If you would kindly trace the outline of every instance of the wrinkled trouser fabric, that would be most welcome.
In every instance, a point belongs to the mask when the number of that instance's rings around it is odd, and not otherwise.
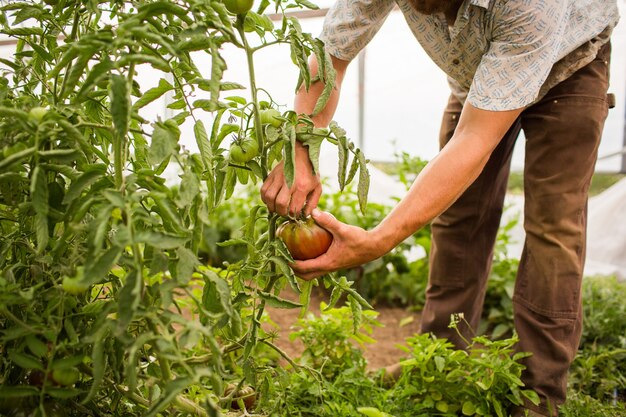
[[[581,286],[585,254],[588,190],[597,159],[597,151],[608,110],[607,92],[609,80],[610,43],[599,51],[596,59],[550,90],[542,100],[524,110],[494,151],[480,176],[450,208],[433,221],[429,284],[426,303],[422,316],[421,331],[448,338],[460,349],[464,343],[454,329],[448,328],[451,314],[462,313],[471,327],[476,330],[480,319],[496,236],[501,217],[514,144],[522,129],[525,136],[524,193],[524,227],[526,235],[513,296],[515,327],[520,339],[517,350],[533,353],[524,363],[527,367],[522,378],[526,386],[538,392],[542,398],[542,407],[528,407],[546,415],[565,400],[568,369],[576,354],[582,329]],[[462,109],[461,103],[451,95],[444,114],[440,134],[440,146],[445,146],[452,136]],[[459,327],[468,341],[472,336],[470,329]]]

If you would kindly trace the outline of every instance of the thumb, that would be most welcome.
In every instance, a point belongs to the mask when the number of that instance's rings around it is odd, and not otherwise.
[[[330,213],[322,211],[317,208],[314,208],[311,214],[316,223],[320,226],[326,229],[332,233],[338,232],[341,225],[341,223]]]

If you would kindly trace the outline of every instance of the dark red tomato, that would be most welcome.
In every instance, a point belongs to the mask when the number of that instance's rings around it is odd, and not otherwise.
[[[231,403],[231,409],[236,410],[242,409],[239,404],[238,399],[242,400],[245,407],[248,411],[253,409],[256,403],[257,397],[255,390],[252,387],[247,386],[243,387],[234,394]],[[236,389],[236,385],[232,384],[228,384],[225,390],[224,395],[226,396],[231,395],[232,391]]]
[[[314,219],[310,217],[305,220],[289,220],[280,225],[277,231],[277,236],[281,238],[287,247],[292,256],[296,260],[303,260],[312,259],[326,253],[332,242],[333,238],[332,234],[325,229],[315,223]]]

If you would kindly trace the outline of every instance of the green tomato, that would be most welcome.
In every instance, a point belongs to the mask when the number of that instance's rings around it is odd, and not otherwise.
[[[244,163],[248,162],[258,155],[259,151],[258,143],[256,139],[250,138],[244,139],[233,142],[230,148],[230,157],[231,161],[238,163]]]
[[[263,110],[260,111],[260,119],[262,124],[269,124],[275,127],[279,127],[283,122],[278,118],[282,115],[278,110],[271,108]]]
[[[78,295],[83,293],[88,290],[89,287],[90,286],[83,281],[83,267],[78,267],[76,276],[74,277],[64,276],[62,283],[62,287],[64,291],[72,295]]]
[[[52,378],[54,382],[62,386],[69,386],[73,385],[78,381],[80,377],[80,373],[74,369],[55,369],[52,373]]]
[[[28,115],[30,120],[32,120],[38,123],[40,123],[44,116],[48,113],[48,109],[47,109],[43,107],[35,107],[30,110]]]
[[[244,14],[251,10],[254,0],[224,0],[224,4],[227,10],[232,13],[238,15]]]

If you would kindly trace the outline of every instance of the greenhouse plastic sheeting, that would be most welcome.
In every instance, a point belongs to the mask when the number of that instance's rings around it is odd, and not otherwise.
[[[600,275],[615,275],[622,280],[626,280],[626,220],[626,177],[599,195],[590,198],[589,204],[587,248],[585,271],[585,276]],[[389,205],[395,205],[396,199],[407,193],[404,185],[380,170],[370,165],[370,182],[369,201]],[[523,195],[507,195],[505,202],[505,209],[502,224],[514,218],[519,218],[516,225],[511,231],[512,239],[508,255],[512,257],[520,257],[525,235],[523,228]],[[325,180],[325,191],[336,191],[338,187],[336,178],[337,166],[336,150],[325,147],[320,156],[320,171]]]

